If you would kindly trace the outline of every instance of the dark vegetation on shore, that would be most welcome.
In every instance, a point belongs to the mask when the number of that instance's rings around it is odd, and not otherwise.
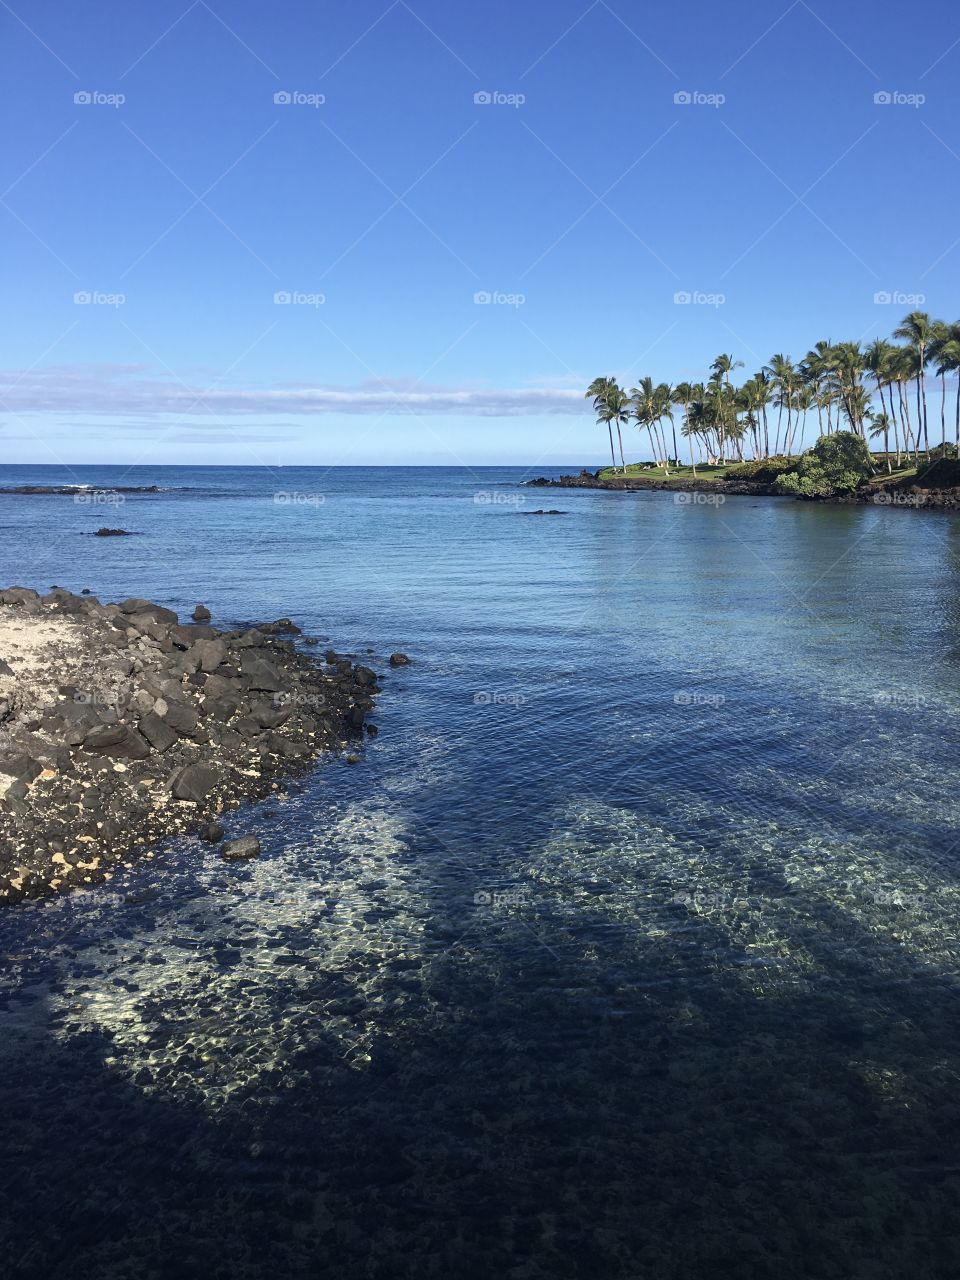
[[[0,671],[0,904],[99,882],[165,837],[198,831],[214,843],[223,838],[217,815],[247,799],[278,793],[282,779],[305,767],[324,751],[344,748],[359,739],[379,689],[374,671],[328,649],[322,664],[294,647],[298,628],[287,618],[228,632],[209,625],[210,612],[198,605],[192,624],[181,625],[175,613],[141,598],[110,605],[57,588],[41,597],[36,591],[17,587],[0,592],[0,633],[5,639]],[[224,856],[256,856],[255,843],[226,849]]]
[[[797,458],[778,457],[722,466],[672,466],[669,471],[654,463],[632,464],[623,469],[605,468],[552,478],[540,477],[525,483],[534,487],[585,488],[636,492],[660,490],[734,496],[779,496],[859,505],[870,504],[933,509],[960,509],[960,462],[953,456],[939,456],[940,450],[933,450],[930,463],[915,467],[900,467],[888,474],[882,456],[872,455],[850,433],[840,432],[820,439],[810,452]]]

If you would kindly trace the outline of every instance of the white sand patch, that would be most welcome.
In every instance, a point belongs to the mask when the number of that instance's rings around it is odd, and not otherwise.
[[[0,674],[0,691],[6,692],[23,683],[34,683],[39,689],[48,690],[52,701],[58,682],[64,678],[63,659],[60,647],[70,639],[73,624],[64,619],[54,620],[27,615],[13,610],[3,610],[0,614],[0,658],[10,666],[14,676]]]

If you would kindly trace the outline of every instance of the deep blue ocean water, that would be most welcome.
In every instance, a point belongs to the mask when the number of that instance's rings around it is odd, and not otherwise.
[[[229,815],[232,829],[260,834],[265,855],[255,866],[227,866],[195,840],[174,845],[96,890],[0,915],[0,1070],[5,1081],[0,1170],[0,1248],[10,1274],[74,1277],[277,1276],[450,1277],[940,1277],[958,1273],[960,860],[960,517],[933,512],[733,497],[718,506],[673,495],[523,489],[524,469],[0,467],[0,484],[162,485],[161,494],[0,497],[0,583],[150,597],[185,614],[203,600],[221,626],[285,615],[385,673],[373,739],[358,767],[333,758],[268,806]],[[126,527],[136,538],[95,539],[100,525]],[[414,663],[391,672],[386,657],[398,648]]]

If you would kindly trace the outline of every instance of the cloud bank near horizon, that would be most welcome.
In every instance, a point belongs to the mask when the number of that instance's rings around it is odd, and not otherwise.
[[[582,391],[549,386],[497,389],[471,387],[453,388],[375,379],[353,387],[302,384],[247,389],[208,385],[192,386],[178,380],[158,378],[144,365],[100,365],[96,366],[62,366],[0,372],[0,412],[117,415],[140,414],[210,416],[271,414],[308,415],[340,414],[361,415],[461,415],[495,417],[584,414],[589,410]]]

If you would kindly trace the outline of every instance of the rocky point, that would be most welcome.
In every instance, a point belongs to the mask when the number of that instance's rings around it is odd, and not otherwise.
[[[210,611],[198,604],[191,623],[181,625],[177,613],[140,597],[104,605],[96,597],[55,588],[43,596],[28,587],[0,590],[0,905],[97,883],[166,837],[195,831],[217,843],[224,834],[216,819],[223,810],[274,791],[283,776],[301,770],[325,751],[353,748],[362,734],[379,689],[375,672],[330,649],[322,663],[295,648],[296,625],[285,619],[224,631],[210,625]],[[238,849],[224,846],[228,858],[256,856],[260,846],[252,838]]]

